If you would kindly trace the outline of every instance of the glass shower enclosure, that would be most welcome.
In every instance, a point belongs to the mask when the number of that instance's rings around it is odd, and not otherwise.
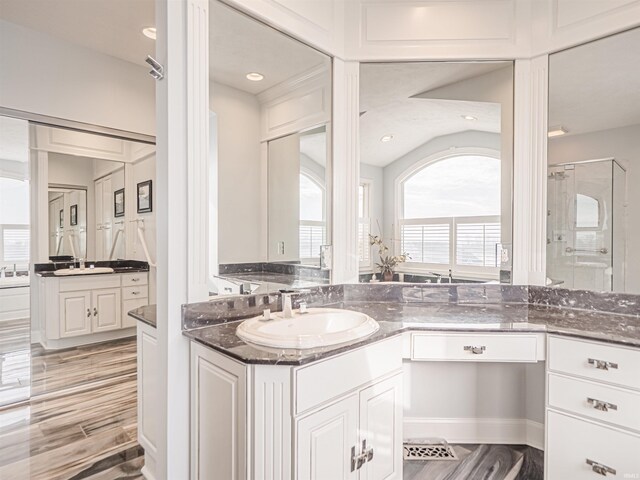
[[[604,291],[625,291],[625,229],[626,171],[612,158],[550,165],[548,175],[547,236],[547,284],[564,288]]]

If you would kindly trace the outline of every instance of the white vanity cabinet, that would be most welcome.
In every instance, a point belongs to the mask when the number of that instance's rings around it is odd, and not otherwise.
[[[240,479],[389,480],[402,478],[402,339],[398,336],[300,367],[277,365],[247,365],[191,341],[191,374],[192,478],[204,480],[211,478]]]
[[[158,364],[159,358],[158,354],[157,329],[141,321],[137,321],[137,382],[138,400],[137,407],[138,441],[144,449],[145,455],[145,464],[141,471],[146,479],[156,479],[156,468],[158,452],[158,423],[157,419],[160,414],[158,400],[161,394]]]
[[[640,475],[640,350],[617,345],[550,335],[548,339],[546,460],[545,475],[548,480],[565,479],[579,480],[599,477],[636,478]]]
[[[402,377],[400,373],[378,382],[299,420],[296,427],[297,435],[296,461],[297,480],[349,479],[377,480],[402,478],[402,436],[400,419],[402,418]]]
[[[44,292],[40,300],[43,305],[44,321],[41,332],[41,341],[46,348],[63,348],[133,335],[134,320],[127,316],[127,312],[135,308],[148,304],[147,272],[137,273],[94,275],[81,275],[65,277],[40,277],[40,292]],[[131,277],[139,281],[133,286],[129,286]]]

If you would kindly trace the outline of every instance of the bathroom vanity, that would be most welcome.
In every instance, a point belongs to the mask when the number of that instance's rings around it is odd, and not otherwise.
[[[405,286],[331,286],[296,295],[294,307],[304,300],[310,304],[363,312],[377,320],[380,328],[370,336],[350,343],[302,350],[282,350],[245,343],[235,334],[242,318],[254,317],[261,308],[277,309],[278,297],[269,295],[184,306],[183,314],[184,334],[191,339],[191,478],[366,479],[402,479],[403,441],[440,437],[454,443],[493,443],[526,444],[545,451],[546,479],[590,479],[596,474],[618,475],[640,471],[640,461],[634,453],[640,450],[640,341],[638,316],[571,309],[545,304],[543,288],[487,286]],[[137,310],[138,325],[141,445],[155,434],[146,409],[153,409],[155,328],[148,308]],[[522,388],[517,376],[531,375],[520,401],[541,406],[542,418],[484,418],[481,403],[491,398],[490,372],[502,374],[496,385],[513,383],[514,391]],[[439,407],[428,392],[439,389],[465,398],[471,371],[479,385],[472,386],[479,418],[437,418]],[[432,376],[432,366],[445,373],[450,366],[458,373],[443,377]],[[461,398],[448,397],[451,404],[460,405]],[[422,417],[416,415],[420,408],[430,410]],[[509,409],[509,402],[504,398],[502,408]]]
[[[126,314],[131,310],[148,304],[149,293],[148,280],[148,267],[141,262],[135,262],[135,266],[106,267],[113,273],[84,273],[79,269],[75,269],[64,275],[56,275],[54,271],[39,271],[38,276],[39,308],[42,314],[40,340],[45,349],[57,349],[115,339],[135,335],[135,321]]]

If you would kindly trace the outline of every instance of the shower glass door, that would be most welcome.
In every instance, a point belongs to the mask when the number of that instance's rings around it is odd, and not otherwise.
[[[608,291],[623,288],[624,276],[624,172],[613,159],[550,166],[548,178],[548,236],[547,240],[548,272],[548,284],[569,288]]]

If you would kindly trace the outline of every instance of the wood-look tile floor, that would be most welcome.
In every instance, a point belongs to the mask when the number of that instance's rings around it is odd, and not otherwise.
[[[499,445],[484,445],[452,445],[458,457],[458,460],[438,460],[422,461],[412,460],[404,462],[403,474],[404,480],[543,480],[543,452],[527,446]]]
[[[144,461],[143,451],[137,442],[136,344],[134,338],[57,351],[45,351],[39,346],[32,346],[32,396],[30,400],[13,406],[0,407],[0,480],[135,479],[143,478],[140,471]]]

